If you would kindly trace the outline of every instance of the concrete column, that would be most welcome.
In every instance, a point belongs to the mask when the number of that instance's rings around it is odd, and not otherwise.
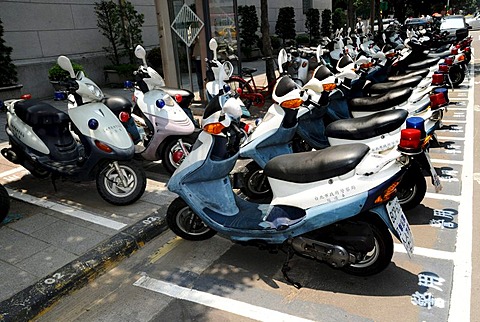
[[[164,75],[166,86],[175,87],[179,87],[179,82],[177,76],[176,69],[176,65],[172,37],[171,28],[170,30],[171,21],[169,15],[168,1],[162,0],[155,0],[155,4],[157,17],[158,27],[159,41],[161,50],[162,58],[162,63]]]

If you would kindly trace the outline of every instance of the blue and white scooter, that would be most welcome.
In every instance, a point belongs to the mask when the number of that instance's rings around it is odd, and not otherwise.
[[[278,156],[266,164],[265,173],[272,187],[274,197],[270,204],[259,204],[246,201],[240,198],[233,192],[229,174],[237,161],[243,133],[236,125],[236,119],[240,117],[242,111],[236,101],[228,96],[218,96],[207,105],[203,118],[203,129],[192,151],[166,184],[169,190],[179,195],[170,205],[167,211],[167,223],[176,234],[187,240],[205,240],[218,233],[235,242],[258,246],[264,249],[285,251],[287,259],[282,271],[287,281],[293,283],[286,274],[289,259],[295,254],[327,263],[351,274],[364,276],[379,273],[389,265],[393,252],[393,241],[389,230],[400,239],[410,255],[413,249],[413,238],[407,221],[395,195],[395,189],[403,174],[407,158],[399,151],[394,157],[369,154],[368,146],[361,144],[344,145],[317,151]],[[406,132],[398,149],[419,149],[420,130],[413,129]],[[280,88],[277,84],[277,94],[282,91],[288,96],[284,101],[296,110],[296,101],[303,99],[303,92]]]

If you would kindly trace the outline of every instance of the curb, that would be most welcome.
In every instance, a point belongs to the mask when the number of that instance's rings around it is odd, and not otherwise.
[[[82,287],[115,266],[123,259],[129,256],[148,242],[166,230],[167,226],[165,220],[158,217],[148,216],[105,241],[93,249],[49,275],[45,277],[6,300],[0,302],[0,321],[25,321],[30,320],[43,312],[62,297]]]

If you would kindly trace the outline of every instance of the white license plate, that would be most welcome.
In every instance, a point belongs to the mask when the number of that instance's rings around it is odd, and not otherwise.
[[[436,172],[430,159],[429,153],[427,151],[423,152],[425,153],[426,158],[429,165],[429,169],[431,174],[432,180],[432,184],[433,184],[435,188],[435,192],[437,193],[441,191],[443,187],[442,186],[441,182],[437,173]]]
[[[410,258],[414,248],[414,242],[411,230],[408,222],[399,202],[397,197],[393,198],[395,199],[389,201],[386,205],[386,209],[391,222],[400,239],[406,250]]]

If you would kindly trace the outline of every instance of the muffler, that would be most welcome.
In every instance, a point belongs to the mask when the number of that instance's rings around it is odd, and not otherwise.
[[[13,163],[18,164],[20,163],[18,155],[10,148],[5,148],[1,150],[1,154],[8,160]]]

